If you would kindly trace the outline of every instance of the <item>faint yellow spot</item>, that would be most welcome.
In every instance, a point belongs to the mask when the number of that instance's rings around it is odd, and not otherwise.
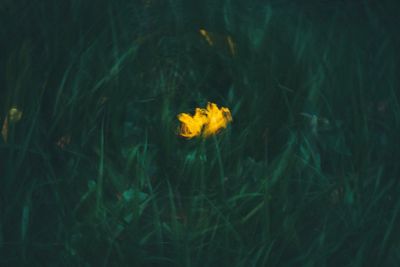
[[[17,107],[13,107],[9,110],[8,117],[11,123],[12,122],[17,122],[21,119],[22,115],[22,111],[20,111]]]
[[[98,102],[101,106],[102,105],[107,102],[109,98],[104,96],[100,97],[100,98]]]
[[[186,113],[181,113],[177,116],[181,124],[178,130],[180,135],[187,138],[191,138],[202,135],[204,137],[208,137],[219,132],[222,129],[226,128],[228,123],[232,121],[231,113],[229,109],[224,107],[219,108],[216,104],[208,102],[206,109],[200,108],[196,108],[195,112],[196,113],[192,116]]]
[[[153,1],[151,0],[142,0],[143,3],[145,8],[149,8],[153,3]]]
[[[233,57],[234,56],[236,55],[236,45],[231,36],[227,36],[227,40],[230,51]]]
[[[56,143],[56,144],[59,148],[64,149],[66,145],[69,145],[71,141],[71,136],[68,134],[61,136],[60,138]]]
[[[1,134],[5,143],[7,143],[8,139],[9,122],[10,123],[15,123],[19,121],[22,117],[22,111],[21,111],[16,107],[14,106],[9,110],[7,115],[4,120],[3,123],[1,131]]]
[[[208,43],[211,46],[213,46],[214,43],[213,42],[210,35],[206,30],[202,29],[200,29],[199,33],[200,31],[200,33]]]

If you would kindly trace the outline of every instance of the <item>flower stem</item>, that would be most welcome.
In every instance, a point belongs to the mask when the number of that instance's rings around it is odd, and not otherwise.
[[[220,177],[220,182],[223,196],[225,199],[225,188],[224,184],[225,180],[224,170],[222,162],[221,153],[220,149],[219,144],[215,135],[214,134],[213,139],[215,144],[217,157],[218,164]]]

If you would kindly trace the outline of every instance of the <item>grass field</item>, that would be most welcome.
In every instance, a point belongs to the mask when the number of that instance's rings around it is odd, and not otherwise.
[[[120,266],[244,266],[400,266],[400,108],[399,57],[400,37],[398,33],[400,6],[393,1],[304,1],[302,5],[293,1],[217,0],[49,1],[2,0],[0,4],[0,185],[0,266]],[[183,112],[193,114],[196,107],[204,107],[209,101],[230,109],[233,121],[216,135],[189,139],[179,136],[177,115]]]

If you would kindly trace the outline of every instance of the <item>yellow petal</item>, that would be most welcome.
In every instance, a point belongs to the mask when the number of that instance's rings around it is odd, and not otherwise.
[[[183,113],[182,113],[178,115],[178,119],[181,123],[180,130],[180,135],[187,138],[192,138],[200,135],[202,128],[204,124],[207,119],[204,113],[201,109],[196,109],[196,112],[194,116],[190,116],[189,114]]]
[[[228,123],[232,121],[232,119],[230,111],[228,108],[222,107],[220,110],[217,105],[213,103],[208,103],[207,106],[207,110],[208,122],[205,126],[203,134],[206,137],[218,133],[221,129],[226,128]]]

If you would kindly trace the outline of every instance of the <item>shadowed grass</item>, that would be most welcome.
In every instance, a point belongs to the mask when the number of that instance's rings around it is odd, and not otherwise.
[[[397,47],[400,42],[395,28],[399,7],[385,2],[376,3],[339,1],[335,4],[300,4],[278,1],[205,1],[195,4],[180,0],[160,1],[117,2],[98,1],[96,8],[83,1],[30,3],[22,1],[0,3],[2,48],[0,54],[0,126],[4,125],[8,110],[15,106],[23,112],[21,120],[7,125],[8,140],[0,139],[0,265],[9,266],[241,266],[395,266],[400,262],[399,216],[400,207],[398,174],[400,115]],[[209,101],[231,108],[233,121],[226,130],[211,138],[186,140],[177,136],[178,122],[176,115],[204,105]]]

